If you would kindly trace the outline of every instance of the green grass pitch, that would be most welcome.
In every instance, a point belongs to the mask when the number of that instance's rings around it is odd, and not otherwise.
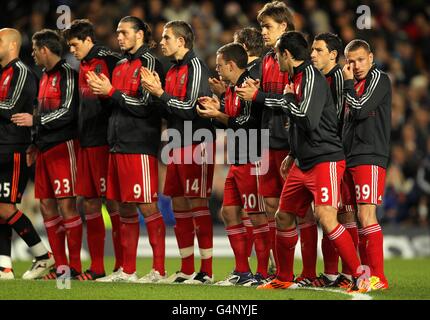
[[[142,299],[157,300],[343,300],[351,299],[351,295],[340,292],[326,291],[316,291],[306,289],[263,291],[253,288],[182,285],[157,285],[116,283],[112,284],[108,283],[82,282],[72,281],[70,290],[56,288],[56,281],[28,281],[20,280],[21,275],[30,266],[29,262],[15,261],[14,265],[15,275],[18,280],[0,282],[1,299],[45,300],[49,299],[60,300],[94,300],[103,299],[126,300]],[[430,299],[430,259],[414,259],[410,260],[390,259],[385,262],[386,273],[391,286],[389,290],[381,292],[371,292],[367,294],[374,300],[401,300]],[[214,258],[214,272],[216,280],[221,280],[232,270],[234,263],[232,258]],[[139,276],[146,274],[150,268],[150,259],[139,258],[137,265],[137,271]],[[172,273],[179,268],[180,263],[179,259],[166,259],[166,266],[168,273]],[[106,264],[107,270],[112,270],[113,258],[106,258]],[[295,271],[299,271],[301,267],[300,262],[296,260]],[[318,270],[322,270],[322,262],[318,260]],[[88,262],[83,262],[84,268],[88,266]],[[255,270],[255,260],[252,264]]]

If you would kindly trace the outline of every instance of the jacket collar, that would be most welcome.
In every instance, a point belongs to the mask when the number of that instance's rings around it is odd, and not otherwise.
[[[247,64],[246,68],[249,70],[249,69],[255,65],[256,65],[261,62],[261,58],[258,58],[254,60]]]
[[[296,75],[304,70],[305,68],[311,64],[312,63],[308,60],[305,60],[303,63],[298,66],[293,68],[293,74]]]
[[[5,66],[3,67],[0,66],[0,71],[5,69],[9,67],[19,61],[21,60],[18,58],[16,58],[12,60]]]
[[[83,61],[87,62],[91,60],[97,56],[99,52],[103,47],[97,44],[95,44],[90,50],[86,56],[86,57],[83,58]]]
[[[148,51],[149,51],[149,47],[145,44],[143,44],[134,54],[128,53],[127,53],[123,56],[128,60],[134,60],[138,58],[144,54]]]
[[[329,77],[331,76],[340,69],[340,68],[339,64],[336,64],[325,76],[325,77]]]
[[[196,56],[193,50],[191,49],[184,55],[183,59],[179,60],[171,60],[172,63],[179,66],[188,64],[191,60],[192,59]]]
[[[44,72],[49,74],[57,71],[61,68],[62,64],[66,62],[65,61],[64,59],[60,59],[54,67],[50,70],[49,71],[44,68],[43,71]]]
[[[371,74],[374,69],[376,69],[376,65],[374,63],[369,70],[365,78],[364,78],[360,80],[358,80],[354,78],[354,81],[355,83],[360,82],[364,80],[365,80],[367,84],[369,82],[371,78]]]
[[[245,70],[240,76],[237,81],[236,86],[241,84],[244,83],[245,79],[249,77],[250,77],[249,71],[247,70]]]

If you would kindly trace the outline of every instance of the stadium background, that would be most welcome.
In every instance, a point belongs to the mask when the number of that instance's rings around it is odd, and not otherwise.
[[[391,160],[387,172],[386,189],[383,204],[378,211],[378,216],[384,229],[386,257],[397,256],[408,258],[419,256],[430,256],[430,238],[429,234],[430,218],[430,139],[428,135],[430,124],[430,95],[429,91],[430,51],[430,4],[423,0],[397,1],[384,0],[372,1],[350,1],[334,0],[326,1],[307,0],[303,1],[284,1],[294,10],[296,28],[304,33],[311,39],[319,32],[331,31],[339,34],[345,44],[354,38],[361,38],[369,41],[374,51],[376,64],[390,75],[393,87]],[[255,17],[265,1],[221,1],[151,0],[145,1],[111,0],[92,0],[85,3],[70,0],[58,1],[38,0],[31,2],[11,0],[0,3],[0,27],[12,27],[21,31],[24,37],[20,58],[39,74],[41,70],[35,66],[31,54],[31,35],[44,27],[56,29],[56,22],[59,16],[56,12],[58,5],[70,6],[72,18],[88,18],[94,23],[99,41],[118,51],[115,29],[120,18],[127,15],[138,16],[151,24],[155,40],[159,42],[164,22],[180,19],[187,21],[193,26],[196,34],[195,52],[204,59],[214,74],[215,52],[222,45],[232,41],[234,31],[245,26],[258,26]],[[215,255],[230,255],[231,251],[220,220],[219,211],[222,200],[224,179],[227,172],[227,166],[217,165],[214,180],[214,189],[211,201],[211,210],[216,223],[215,242]],[[43,235],[44,230],[37,202],[33,196],[33,185],[29,183],[22,206],[39,228]],[[361,15],[355,11],[359,5],[368,5],[371,13],[371,28],[364,30],[357,29],[357,20]],[[30,258],[23,243],[17,240],[14,244],[13,256],[20,259]],[[177,255],[176,243],[173,237],[173,227],[168,227],[167,255]],[[160,205],[167,223],[171,226],[174,222],[167,199],[161,198]],[[145,247],[145,256],[150,254],[145,228],[142,228],[142,240],[140,245]],[[65,58],[77,69],[79,64],[65,49]],[[155,49],[167,70],[170,63]],[[106,253],[112,253],[111,244],[108,237]],[[161,173],[160,186],[164,184]]]

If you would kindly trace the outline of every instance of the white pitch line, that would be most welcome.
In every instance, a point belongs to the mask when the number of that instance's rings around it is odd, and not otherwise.
[[[349,296],[353,298],[350,300],[373,300],[372,296],[362,293],[348,293],[344,291],[335,289],[322,288],[304,287],[303,287],[299,289],[303,289],[320,291],[325,291],[329,292],[338,293],[344,294]]]

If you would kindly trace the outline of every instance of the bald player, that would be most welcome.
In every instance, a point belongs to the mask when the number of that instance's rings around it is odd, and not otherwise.
[[[15,205],[20,202],[28,179],[28,168],[26,164],[26,150],[31,142],[31,128],[23,126],[19,123],[13,123],[13,118],[16,113],[25,112],[32,113],[37,90],[35,77],[28,68],[18,58],[21,45],[21,35],[17,30],[8,28],[0,29],[0,165],[0,279],[14,279],[10,254],[11,245],[10,241],[12,229],[25,241],[35,258],[30,269],[24,273],[23,279],[34,279],[43,275],[54,263],[53,256],[45,247],[29,219]]]

